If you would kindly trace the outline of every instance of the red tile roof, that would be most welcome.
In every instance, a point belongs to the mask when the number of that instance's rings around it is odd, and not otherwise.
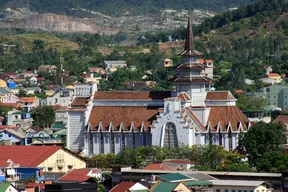
[[[134,185],[137,183],[135,182],[123,182],[123,181],[110,190],[110,192],[125,192]]]
[[[0,146],[0,166],[7,166],[7,160],[10,159],[17,164],[20,164],[21,167],[36,167],[56,152],[62,148],[59,146]]]
[[[235,93],[240,94],[245,94],[245,91],[241,90],[235,90]]]
[[[183,93],[180,93],[177,97],[182,100],[185,101],[189,101],[190,99],[190,98],[186,92],[181,92]]]
[[[0,125],[0,129],[4,129],[9,128],[9,129],[14,128],[18,128],[16,126],[8,125]]]
[[[143,168],[143,170],[174,170],[168,166],[161,163],[150,163],[150,164]]]
[[[43,183],[27,183],[26,186],[26,188],[30,188],[39,187],[41,190],[45,188],[45,184]]]
[[[271,73],[266,75],[269,77],[280,77],[280,75],[276,73]]]
[[[230,91],[209,91],[208,93],[207,91],[206,100],[235,100],[235,98],[231,93]]]
[[[79,106],[85,107],[88,103],[88,101],[89,97],[77,97],[75,98],[74,98],[73,102],[71,104],[72,107],[81,107]]]
[[[61,177],[58,181],[68,181],[79,182],[83,182],[89,179],[91,177],[87,176],[88,174],[91,170],[92,169],[75,169],[73,170]]]
[[[148,129],[152,123],[152,121],[156,119],[156,115],[157,115],[159,111],[157,107],[137,106],[94,106],[91,112],[89,121],[93,131],[98,130],[101,121],[102,128],[108,130],[111,121],[113,126],[114,130],[119,130],[121,123],[125,130],[129,132],[132,121],[136,130],[141,128],[143,122],[147,130]]]
[[[23,98],[19,98],[19,101],[22,103],[32,103],[36,101],[36,97],[21,97]]]
[[[284,124],[288,124],[288,115],[280,115],[273,121],[276,122],[282,122]]]
[[[130,91],[132,92],[95,92],[94,96],[94,100],[153,100],[158,99],[162,100],[163,99],[171,96],[171,92],[167,91],[142,91],[134,92]]]
[[[0,106],[4,106],[11,107],[16,109],[20,107],[21,105],[18,103],[0,103]]]
[[[212,131],[217,131],[217,127],[220,122],[220,130],[223,131],[227,131],[228,126],[230,122],[230,124],[232,128],[232,131],[238,131],[238,128],[240,123],[240,121],[242,125],[244,130],[247,130],[247,125],[249,124],[249,120],[240,109],[236,106],[212,106],[209,114],[208,121],[207,121],[210,125],[212,129]]]

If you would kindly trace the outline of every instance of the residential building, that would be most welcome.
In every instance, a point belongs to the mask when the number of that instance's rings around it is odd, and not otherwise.
[[[90,179],[91,178],[95,178],[96,180],[101,182],[102,180],[102,170],[98,169],[90,168],[87,168],[83,169],[74,169],[61,177],[61,178],[58,179],[58,182],[84,182]]]
[[[172,68],[176,71],[176,76],[169,80],[175,87],[175,91],[153,91],[100,92],[102,91],[91,92],[92,89],[87,89],[85,95],[77,96],[77,91],[75,97],[71,105],[68,109],[67,138],[67,146],[69,150],[82,151],[87,156],[103,153],[114,153],[118,154],[124,147],[154,146],[165,147],[177,147],[181,145],[188,145],[186,146],[212,144],[221,145],[228,150],[233,150],[238,146],[239,134],[246,133],[252,124],[249,120],[236,105],[236,98],[228,91],[211,91],[211,83],[213,79],[213,62],[200,63],[196,60],[203,54],[194,49],[194,40],[192,30],[191,21],[189,20],[187,28],[187,36],[184,51],[179,54],[183,57],[181,63]]]
[[[15,186],[10,183],[0,183],[0,191],[3,192],[18,192],[18,191],[15,187]]]
[[[105,75],[106,73],[104,69],[99,67],[89,67],[89,72],[92,73],[96,73],[101,75]]]
[[[10,96],[11,98],[14,94],[8,90],[8,89],[4,87],[0,87],[0,102],[2,103],[10,99]]]
[[[51,135],[44,131],[41,131],[35,132],[30,129],[31,130],[26,131],[25,138],[25,145],[32,145],[35,140],[40,139],[47,139],[51,138]]]
[[[162,66],[166,68],[167,67],[172,67],[173,65],[173,61],[171,59],[167,58],[161,61]]]
[[[42,72],[51,73],[55,74],[57,70],[57,66],[53,65],[42,65],[38,67],[38,72]]]
[[[275,81],[277,83],[281,83],[282,81],[282,79],[280,75],[276,73],[271,73],[267,74],[268,78]]]
[[[83,76],[82,76],[85,80],[86,83],[95,83],[99,84],[101,79],[102,79],[102,75],[97,73],[88,73],[84,72]]]
[[[267,75],[273,72],[273,68],[272,70],[271,66],[264,66],[265,72],[266,70],[266,75]]]
[[[59,146],[0,146],[0,167],[6,165],[7,160],[11,160],[17,164],[19,164],[19,167],[40,167],[44,168],[44,172],[67,172],[73,169],[80,169],[86,167],[86,163],[84,159],[72,152],[66,149]]]
[[[68,107],[64,107],[66,106],[62,107],[56,110],[55,113],[55,122],[61,122],[66,125],[68,120],[68,115],[67,111]]]
[[[8,87],[6,81],[5,81],[1,79],[0,80],[0,88],[7,88]]]
[[[119,184],[112,188],[109,192],[149,192],[148,188],[145,186],[137,182],[120,182]]]
[[[17,110],[12,110],[8,112],[7,117],[7,125],[15,126],[17,127],[21,127],[23,129],[27,129],[33,125],[33,119],[30,113],[28,112]]]
[[[74,91],[75,90],[71,89],[63,88],[65,89],[60,89],[60,91],[59,91],[52,96],[48,96],[46,100],[47,100],[47,105],[51,106],[52,105],[59,105],[68,107],[71,102],[73,97]]]
[[[117,61],[104,61],[105,66],[105,70],[112,72],[116,71],[118,68],[126,68],[127,66],[127,65],[126,61],[122,61],[121,60]]]
[[[267,105],[275,106],[279,107],[283,110],[284,110],[288,109],[288,86],[282,85],[273,85],[271,86],[265,87],[261,90],[254,93],[255,97],[264,99],[267,101]]]
[[[23,89],[27,92],[25,93],[28,94],[34,95],[36,91],[37,94],[37,92],[40,93],[41,93],[41,88],[37,87],[27,87]]]
[[[143,170],[174,170],[168,166],[163,164],[164,163],[150,163],[150,164],[144,167]]]
[[[251,85],[255,84],[255,80],[247,79],[245,79],[245,84],[250,85]]]
[[[24,111],[29,112],[34,108],[35,108],[39,106],[39,100],[36,96],[34,97],[25,97],[19,98],[19,102],[22,106]]]
[[[4,142],[5,145],[25,145],[25,132],[20,128],[8,128],[0,130],[0,141]]]
[[[270,78],[266,77],[268,78],[262,78],[258,80],[260,81],[267,85],[273,85],[277,84],[277,80],[273,79],[274,78]]]
[[[172,182],[174,183],[159,181],[148,191],[155,192],[172,192],[176,191],[187,192],[192,192],[188,186],[183,183],[179,182]]]

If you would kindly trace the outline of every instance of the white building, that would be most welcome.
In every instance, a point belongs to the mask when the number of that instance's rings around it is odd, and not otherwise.
[[[232,94],[228,91],[211,91],[211,83],[213,79],[213,62],[206,62],[202,64],[197,61],[197,57],[203,55],[194,49],[194,45],[192,28],[189,20],[187,30],[188,31],[184,51],[180,54],[182,57],[182,62],[173,68],[176,70],[176,76],[170,80],[176,88],[175,92],[96,92],[95,93],[91,87],[86,90],[87,94],[76,96],[68,111],[68,119],[67,148],[77,151],[81,150],[88,156],[93,154],[106,153],[119,153],[125,147],[136,147],[150,145],[165,147],[177,147],[182,145],[186,145],[190,146],[194,145],[213,144],[224,146],[227,150],[232,150],[236,148],[238,143],[239,134],[248,130],[251,125],[249,120],[236,105],[236,100]]]

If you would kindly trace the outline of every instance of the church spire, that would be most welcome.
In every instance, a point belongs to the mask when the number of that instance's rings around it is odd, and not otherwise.
[[[187,27],[185,46],[185,49],[187,52],[195,50],[194,49],[194,40],[192,28],[191,21],[191,17],[189,16]]]
[[[187,56],[195,57],[203,55],[202,53],[196,50],[195,49],[193,33],[191,19],[190,15],[189,17],[186,31],[186,38],[184,50],[180,55]]]

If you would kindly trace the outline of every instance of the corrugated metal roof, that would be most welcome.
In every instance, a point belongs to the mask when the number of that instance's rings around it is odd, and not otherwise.
[[[238,186],[253,187],[257,187],[263,184],[269,184],[263,181],[258,181],[242,180],[214,180],[216,181],[212,181],[214,186],[223,186],[221,185],[226,186]]]

